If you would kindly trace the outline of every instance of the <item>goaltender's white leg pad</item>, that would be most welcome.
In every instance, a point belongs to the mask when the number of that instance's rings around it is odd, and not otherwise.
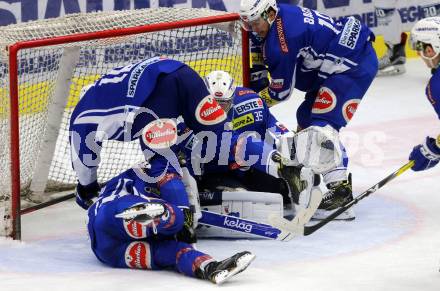
[[[283,200],[281,194],[277,193],[259,192],[246,191],[228,192],[224,191],[222,195],[222,205],[206,206],[202,206],[202,209],[222,214],[235,216],[263,223],[268,223],[268,219],[269,215],[283,216]],[[215,237],[238,238],[251,238],[255,239],[256,237],[248,234],[220,228],[205,226],[200,226],[197,230],[198,237]]]

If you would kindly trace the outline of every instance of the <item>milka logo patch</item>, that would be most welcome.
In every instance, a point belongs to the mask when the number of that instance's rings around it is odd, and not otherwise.
[[[154,63],[156,63],[162,60],[161,58],[152,58],[154,59],[149,59],[142,62],[138,64],[132,72],[129,79],[128,86],[127,97],[132,98],[134,97],[136,90],[140,77],[146,68],[150,65]]]
[[[136,239],[147,238],[146,227],[144,227],[139,223],[135,221],[134,220],[130,221],[123,220],[124,229],[129,236]]]
[[[173,119],[159,119],[151,122],[143,129],[142,134],[142,138],[144,143],[148,146],[153,149],[163,149],[168,148],[176,143],[177,139],[177,126]]]
[[[245,222],[241,222],[237,219],[232,218],[228,217],[225,217],[224,222],[223,224],[228,227],[232,229],[235,229],[244,230],[244,232],[249,233],[251,232],[253,227],[252,225]]]
[[[353,17],[349,17],[349,19],[345,25],[340,37],[339,44],[346,47],[350,49],[354,49],[357,43],[360,33],[361,28],[361,24],[359,20],[358,20]]]
[[[335,108],[337,101],[336,97],[332,90],[326,87],[322,87],[319,91],[316,99],[312,108],[312,113],[319,114],[327,113],[331,111]]]
[[[263,108],[263,103],[262,99],[258,98],[254,98],[240,103],[236,105],[234,105],[234,108],[237,114],[243,114],[249,111]]]
[[[351,99],[344,103],[342,110],[343,112],[344,119],[348,122],[351,120],[355,113],[361,100],[359,99]]]
[[[227,116],[221,107],[215,99],[215,98],[210,95],[208,95],[200,101],[196,109],[196,118],[198,122],[204,125],[212,125],[217,124],[225,120]]]
[[[144,242],[132,242],[127,248],[125,254],[125,260],[126,264],[129,268],[142,269],[151,269],[151,263],[150,248],[148,243]]]

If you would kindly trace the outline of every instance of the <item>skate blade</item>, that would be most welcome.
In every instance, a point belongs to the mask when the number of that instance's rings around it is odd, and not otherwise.
[[[162,204],[156,203],[158,204],[148,204],[148,207],[145,206],[145,204],[139,204],[127,209],[122,212],[115,215],[116,218],[121,218],[125,220],[140,220],[145,222],[146,218],[151,220],[152,219],[157,216],[163,213],[164,209]]]
[[[245,254],[237,260],[236,265],[236,267],[231,270],[225,270],[221,272],[220,272],[214,276],[214,283],[218,285],[222,284],[230,278],[235,275],[245,270],[256,257],[254,254]]]
[[[348,209],[334,219],[334,220],[345,221],[351,221],[355,219],[355,213],[353,209]],[[314,214],[312,218],[314,220],[322,220],[326,218],[330,215],[337,210],[337,209],[329,211],[328,210],[318,209]]]
[[[394,66],[387,67],[383,69],[378,71],[377,76],[394,76],[404,74],[406,71],[405,65],[392,65]]]

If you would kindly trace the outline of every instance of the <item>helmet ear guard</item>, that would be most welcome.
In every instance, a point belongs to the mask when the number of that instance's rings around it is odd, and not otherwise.
[[[216,100],[218,102],[225,112],[228,112],[232,105],[233,98],[236,87],[234,83],[234,79],[230,75],[230,74],[224,71],[211,71],[204,79],[207,88],[210,93]]]

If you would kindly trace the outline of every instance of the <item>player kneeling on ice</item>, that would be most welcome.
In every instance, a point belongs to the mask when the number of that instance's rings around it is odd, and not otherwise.
[[[426,94],[429,101],[433,106],[440,120],[440,70],[438,69],[440,65],[440,17],[431,17],[429,18],[423,19],[416,23],[411,32],[411,43],[413,48],[423,60],[427,66],[435,71],[428,84],[426,90]],[[424,142],[413,149],[408,159],[415,161],[415,165],[411,168],[415,171],[422,171],[433,167],[439,163],[440,159],[440,135],[435,139],[428,136]]]
[[[146,178],[151,178],[148,164],[144,163],[128,170],[109,181],[101,191],[98,199],[88,210],[88,231],[90,236],[92,249],[97,258],[106,265],[118,268],[129,268],[159,270],[172,268],[188,276],[208,280],[219,285],[232,276],[246,269],[255,257],[252,253],[246,251],[238,253],[222,261],[216,261],[209,255],[195,249],[192,244],[194,240],[191,234],[193,225],[193,216],[189,208],[183,208],[164,200],[158,192],[153,190],[156,185],[145,182]],[[176,193],[176,195],[186,195],[186,193]]]
[[[177,129],[176,119],[181,115],[189,127],[196,132],[203,130],[212,130],[222,121],[226,118],[226,114],[207,90],[203,81],[199,75],[189,67],[181,62],[160,57],[155,57],[114,69],[97,80],[93,85],[83,88],[80,100],[73,111],[70,122],[70,141],[72,157],[72,165],[78,177],[76,196],[77,203],[83,208],[87,208],[100,189],[97,180],[97,173],[100,161],[102,145],[105,140],[116,140],[124,143],[139,139],[146,161],[154,155],[165,156],[177,169],[178,162],[174,154],[177,144]]]

